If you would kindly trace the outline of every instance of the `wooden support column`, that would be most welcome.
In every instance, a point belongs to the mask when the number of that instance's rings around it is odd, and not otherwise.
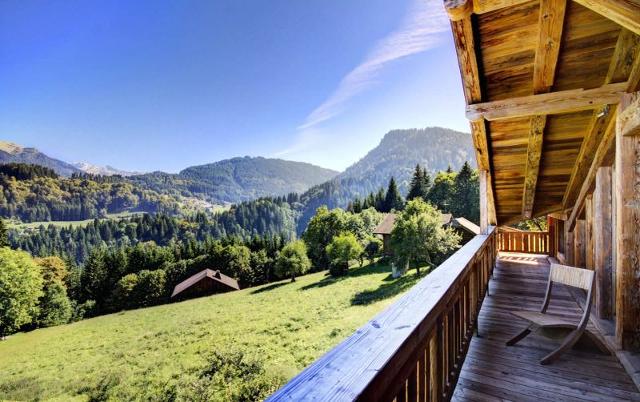
[[[596,273],[596,312],[598,317],[602,319],[610,319],[612,316],[612,304],[613,300],[612,283],[613,262],[612,257],[612,167],[600,167],[597,172],[595,189],[593,197],[594,221],[594,261]]]
[[[585,228],[586,224],[585,220],[579,219],[576,223],[573,234],[574,236],[573,266],[585,268],[586,264],[586,260],[585,249],[586,245],[585,232]]]
[[[549,256],[553,257],[557,257],[556,254],[557,247],[556,228],[556,220],[548,215],[547,217],[548,235],[548,239],[549,243],[548,244]]]
[[[489,172],[486,170],[479,170],[479,187],[480,209],[480,234],[487,234],[489,225],[489,211],[488,190],[490,186],[489,179]]]
[[[593,195],[588,195],[585,200],[585,268],[590,270],[594,270],[594,253],[593,234],[594,230],[593,225]]]
[[[640,181],[640,136],[624,135],[619,123],[616,128],[616,154],[615,158],[616,190],[616,271],[616,337],[622,348],[634,351],[640,351]],[[620,104],[619,111],[623,114],[627,106],[634,101],[634,95],[624,96]],[[635,128],[625,124],[625,130],[635,130]],[[636,93],[635,98],[640,94]]]
[[[565,264],[573,266],[574,264],[574,260],[573,256],[574,252],[574,233],[569,231],[569,225],[565,221],[564,228],[565,252]]]

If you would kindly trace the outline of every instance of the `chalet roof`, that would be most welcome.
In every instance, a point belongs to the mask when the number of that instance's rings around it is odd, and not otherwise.
[[[373,233],[376,234],[383,234],[381,235],[390,234],[392,231],[395,223],[396,215],[392,213],[387,213],[384,217],[381,223],[374,229]]]
[[[391,234],[395,223],[396,214],[392,213],[386,213],[381,223],[374,229],[373,234],[377,234],[386,235]],[[442,225],[446,225],[451,223],[452,219],[452,214],[441,214]]]
[[[640,90],[640,2],[623,0],[444,0],[444,5],[449,15],[461,73],[478,166],[480,170],[488,172],[487,198],[490,224],[506,225],[526,218],[582,206],[582,200],[593,181],[592,167],[612,159],[615,113],[621,94]]]
[[[171,296],[171,298],[175,296],[207,277],[225,285],[238,291],[240,288],[237,281],[230,277],[223,274],[218,270],[206,269],[195,274],[183,281],[176,285]]]
[[[472,222],[463,217],[457,217],[459,218],[454,218],[452,222],[452,226],[455,227],[460,228],[467,231],[472,234],[476,235],[480,234],[480,227]]]

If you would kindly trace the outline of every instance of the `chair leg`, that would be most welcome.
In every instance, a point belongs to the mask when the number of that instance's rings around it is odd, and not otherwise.
[[[512,346],[527,336],[531,333],[531,329],[532,328],[528,327],[527,328],[523,330],[505,343],[508,346]]]
[[[545,365],[549,364],[553,362],[563,353],[567,350],[571,348],[580,338],[584,332],[584,329],[576,329],[567,336],[559,347],[540,360],[540,364]]]

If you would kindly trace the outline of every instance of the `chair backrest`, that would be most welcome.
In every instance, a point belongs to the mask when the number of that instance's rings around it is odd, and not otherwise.
[[[575,267],[552,263],[550,266],[550,280],[553,282],[561,283],[569,286],[581,288],[588,291],[592,289],[594,278],[594,271]]]

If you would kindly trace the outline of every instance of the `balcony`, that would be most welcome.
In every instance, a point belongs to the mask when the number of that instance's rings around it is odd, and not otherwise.
[[[640,393],[615,356],[592,351],[570,350],[552,365],[542,366],[538,361],[559,343],[534,334],[512,347],[505,347],[505,341],[527,325],[509,313],[513,310],[538,311],[544,295],[549,267],[546,255],[503,252],[496,258],[500,245],[509,249],[526,247],[535,250],[549,246],[548,233],[517,232],[506,237],[517,240],[505,242],[505,237],[494,228],[486,235],[477,236],[414,287],[411,291],[293,379],[271,397],[268,401],[298,401],[302,400],[335,401],[372,401],[513,400],[517,401],[572,400],[640,401]],[[566,288],[556,287],[549,312],[578,320],[582,311],[573,296]],[[590,330],[597,333],[597,328],[590,326]]]

